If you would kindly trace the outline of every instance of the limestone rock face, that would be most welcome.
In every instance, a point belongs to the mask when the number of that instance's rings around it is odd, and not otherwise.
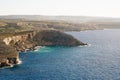
[[[35,33],[33,32],[29,32],[31,33],[27,33],[13,36],[5,38],[3,41],[3,43],[4,41],[6,45],[9,45],[13,47],[18,51],[25,51],[25,49],[27,49],[31,48],[35,46],[34,42],[32,40],[35,35]]]
[[[19,62],[19,55],[15,48],[11,46],[5,44],[4,42],[0,41],[0,67],[10,66],[14,64],[18,64]]]

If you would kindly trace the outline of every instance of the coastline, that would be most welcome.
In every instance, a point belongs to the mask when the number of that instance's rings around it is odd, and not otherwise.
[[[19,59],[17,59],[17,63],[15,64],[10,64],[10,62],[8,66],[6,66],[0,67],[0,69],[12,68],[16,65],[22,64],[22,61]]]
[[[18,51],[19,55],[21,51],[22,52],[26,52],[34,50],[32,51],[38,51],[38,49],[39,49],[44,46],[33,46],[33,47],[25,49],[26,50]],[[16,65],[18,65],[22,63],[22,61],[20,59],[16,60],[19,62],[17,64],[13,64],[9,66],[5,67],[0,67],[3,68],[11,68],[15,66]],[[87,30],[83,31],[68,31],[63,33],[72,32],[83,32],[92,31],[96,31],[94,30]],[[90,44],[85,43],[87,44],[85,45],[80,45],[77,47],[82,47],[86,46],[90,47],[92,45]]]
[[[4,60],[5,61],[1,61],[0,64],[1,64],[0,67],[8,66],[13,67],[13,65],[19,64],[22,62],[19,59],[19,53],[22,52],[26,52],[28,51],[40,49],[43,46],[67,46],[69,47],[82,45],[81,46],[87,45],[87,44],[82,42],[79,40],[78,40],[71,35],[67,34],[64,33],[56,30],[42,30],[44,31],[34,32],[34,31],[30,33],[29,31],[29,33],[25,33],[23,32],[24,34],[17,35],[9,37],[4,38],[2,44],[3,42],[3,46],[0,47],[2,48],[4,47],[4,49],[3,49],[1,49],[5,51],[0,52],[2,53],[0,54],[5,56],[0,58],[2,59],[0,60]],[[7,47],[9,51],[10,50],[11,52],[5,50]],[[6,53],[8,54],[5,54]]]

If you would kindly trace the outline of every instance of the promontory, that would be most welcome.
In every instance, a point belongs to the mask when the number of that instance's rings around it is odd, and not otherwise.
[[[86,44],[76,39],[72,36],[65,33],[61,31],[55,30],[32,30],[34,31],[30,30],[32,31],[25,31],[17,32],[10,34],[1,34],[0,37],[1,35],[0,42],[0,67],[13,66],[11,65],[18,64],[20,62],[19,57],[19,51],[25,51],[26,49],[28,50],[32,50],[35,48],[33,47],[40,46],[73,46],[86,45]]]

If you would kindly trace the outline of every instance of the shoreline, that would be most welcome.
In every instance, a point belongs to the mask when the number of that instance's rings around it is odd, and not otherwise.
[[[25,52],[34,50],[34,51],[41,48],[41,47],[45,45],[46,46],[69,46],[67,47],[73,46],[77,46],[82,45],[80,46],[87,45],[87,44],[82,42],[79,40],[78,40],[71,35],[66,34],[62,32],[54,30],[44,30],[46,31],[35,32],[37,33],[33,32],[31,33],[27,33],[20,35],[8,37],[4,39],[3,38],[4,46],[7,47],[5,46],[10,47],[11,44],[13,47],[12,46],[10,50],[12,51],[11,53],[15,52],[14,55],[16,56],[10,56],[10,57],[6,55],[5,58],[5,62],[1,62],[1,66],[0,67],[4,67],[8,66],[12,67],[12,65],[20,64],[21,61],[19,60],[19,56],[18,58],[20,52]]]
[[[102,29],[98,29],[94,30],[89,30],[77,31],[64,31],[64,33],[75,32],[83,32],[94,31],[98,31],[111,30],[120,30],[120,28],[106,28]]]
[[[16,65],[22,64],[22,61],[19,59],[17,59],[18,63],[16,64],[10,64],[9,62],[9,66],[0,67],[0,69],[3,69],[12,68]]]
[[[24,49],[26,50],[18,51],[19,53],[22,52],[34,51],[39,49],[44,46],[35,46],[35,47]]]

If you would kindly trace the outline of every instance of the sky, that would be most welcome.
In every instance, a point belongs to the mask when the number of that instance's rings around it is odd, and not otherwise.
[[[0,0],[0,15],[51,15],[55,16],[59,15],[70,16],[91,16],[108,17],[119,17],[120,19],[120,0]]]

